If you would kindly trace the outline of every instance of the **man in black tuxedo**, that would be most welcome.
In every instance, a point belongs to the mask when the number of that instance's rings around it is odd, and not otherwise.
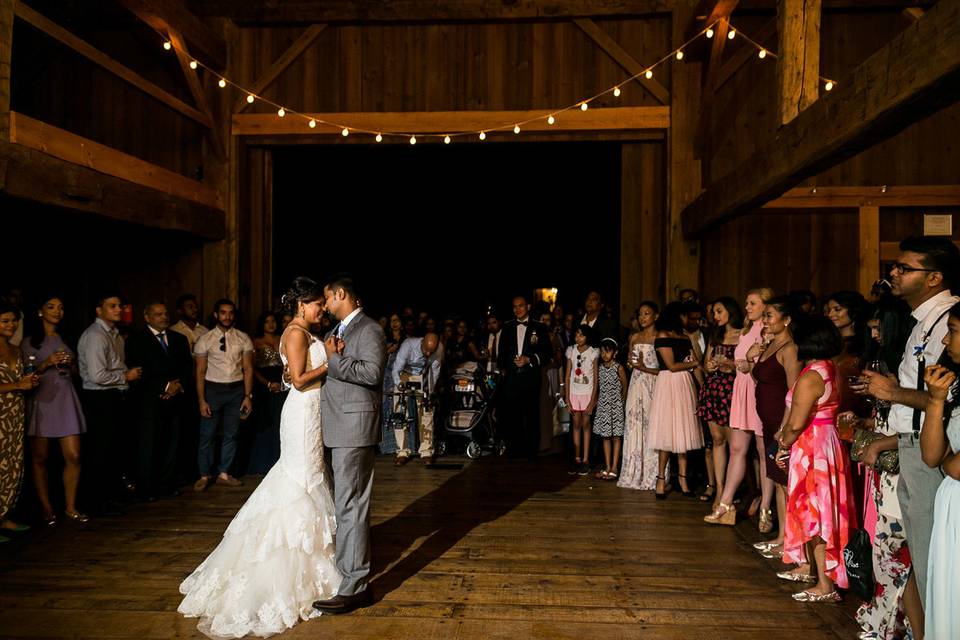
[[[524,455],[529,459],[535,459],[539,450],[540,432],[539,416],[540,406],[541,367],[548,365],[552,356],[552,347],[548,327],[529,318],[530,307],[524,295],[513,298],[514,319],[505,323],[500,334],[498,354],[498,364],[502,377],[499,408],[500,414],[499,422],[507,442],[507,450],[510,455],[518,457]]]
[[[170,323],[166,305],[156,302],[148,305],[143,312],[147,327],[130,337],[126,348],[128,366],[142,367],[142,378],[131,391],[138,429],[138,484],[142,498],[152,502],[158,495],[175,494],[176,459],[186,387],[191,381],[192,358],[187,338],[177,332],[168,330]]]

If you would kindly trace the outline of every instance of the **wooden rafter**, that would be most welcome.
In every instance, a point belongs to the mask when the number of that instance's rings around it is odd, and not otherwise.
[[[786,124],[818,99],[819,79],[821,0],[778,0],[778,30],[780,34],[780,49],[777,61],[778,110],[778,124]]]
[[[224,69],[227,61],[227,49],[225,40],[199,18],[193,14],[178,0],[118,0],[122,5],[161,34],[173,30],[180,33],[185,42],[189,43],[197,59],[213,69]]]
[[[75,164],[180,198],[213,208],[224,209],[220,197],[216,190],[202,183],[135,157],[16,112],[11,112],[9,142],[39,151],[62,160]]]
[[[254,94],[259,95],[268,87],[315,42],[318,37],[326,28],[327,24],[315,24],[308,27],[275,62],[251,85],[250,89]],[[242,113],[249,104],[244,96],[235,104],[234,113]]]
[[[704,162],[704,175],[709,175],[709,145],[713,142],[709,138],[709,124],[711,119],[717,79],[729,29],[729,18],[725,16],[720,18],[715,29],[715,34],[712,40],[711,51],[707,75],[701,94],[700,112],[694,142],[694,146],[699,156]]]
[[[756,58],[758,52],[751,46],[741,46],[722,66],[717,74],[713,90],[717,91],[736,74],[743,65]],[[773,18],[762,26],[755,34],[751,34],[758,44],[763,45],[777,33],[777,19]]]
[[[12,44],[14,13],[14,0],[0,0],[0,139],[6,139],[9,129],[9,117],[11,97],[11,72]]]
[[[781,210],[814,209],[846,209],[855,210],[865,206],[894,207],[960,207],[960,185],[892,185],[890,186],[834,186],[796,187],[788,191],[781,196],[763,205],[764,211]]]
[[[960,100],[960,3],[940,3],[936,5],[921,19],[897,35],[844,78],[832,92],[824,96],[758,146],[753,154],[727,175],[710,185],[683,213],[684,230],[689,234],[697,234],[748,211],[758,208],[808,177],[823,171],[893,135],[926,116]]]
[[[637,76],[635,81],[639,84],[662,104],[669,104],[671,98],[668,91],[656,78],[646,79],[642,74],[648,69],[634,58],[592,20],[588,18],[578,18],[573,21],[589,38],[609,55],[616,63],[633,76]]]
[[[486,130],[512,122],[520,122],[545,115],[544,111],[444,111],[440,112],[358,112],[307,114],[319,120],[336,122],[348,127],[370,131],[380,130],[401,133],[443,133],[449,131],[473,131]],[[670,123],[670,108],[665,106],[647,107],[619,107],[589,110],[585,112],[575,110],[558,116],[554,125],[549,125],[542,119],[527,123],[522,130],[528,132],[614,131],[619,130],[667,129]],[[319,124],[311,130],[303,119],[291,117],[279,118],[274,114],[235,114],[233,118],[232,135],[339,135],[340,129]],[[514,136],[509,129],[496,133],[497,136]],[[487,138],[495,139],[492,130]]]
[[[226,154],[222,138],[202,85],[196,71],[189,66],[192,58],[188,46],[179,31],[171,28],[166,31],[173,46],[186,82],[196,105],[211,120],[211,126],[206,131],[207,138],[215,155],[219,158],[224,159]]]
[[[182,101],[113,59],[21,2],[14,0],[14,8],[16,16],[125,81],[184,115],[207,127],[213,126],[209,116]]]

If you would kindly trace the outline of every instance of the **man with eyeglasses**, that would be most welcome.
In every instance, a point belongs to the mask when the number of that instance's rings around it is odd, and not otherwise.
[[[888,439],[884,446],[888,449],[898,448],[900,469],[897,494],[912,562],[912,569],[904,599],[915,606],[908,609],[921,607],[926,589],[929,547],[934,515],[935,496],[943,477],[940,469],[931,469],[922,462],[919,436],[928,395],[924,388],[923,375],[925,366],[936,364],[944,348],[943,339],[947,331],[947,313],[960,299],[951,293],[951,287],[960,287],[960,251],[948,237],[923,236],[908,238],[900,243],[900,254],[890,273],[892,294],[906,301],[912,309],[911,322],[915,322],[908,339],[898,372],[898,380],[872,371],[862,372],[869,382],[854,389],[890,403],[889,424],[898,434],[896,440]]]
[[[214,305],[217,327],[199,337],[194,347],[197,391],[201,418],[198,456],[199,478],[193,486],[196,491],[204,491],[213,479],[214,463],[213,443],[218,425],[222,419],[223,431],[217,483],[229,486],[239,486],[243,483],[231,475],[230,471],[237,448],[237,435],[240,421],[252,411],[253,365],[253,344],[248,335],[234,327],[235,305],[231,300],[221,299]]]

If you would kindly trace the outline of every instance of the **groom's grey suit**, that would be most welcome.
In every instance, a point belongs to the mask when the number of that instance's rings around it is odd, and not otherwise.
[[[338,595],[349,596],[359,594],[367,588],[370,571],[369,512],[373,481],[375,446],[380,441],[382,394],[382,383],[386,359],[385,339],[381,326],[360,311],[346,326],[341,337],[345,344],[342,354],[330,355],[327,379],[322,392],[322,429],[327,465],[332,470],[337,523],[336,546],[336,564],[344,576],[338,591]]]

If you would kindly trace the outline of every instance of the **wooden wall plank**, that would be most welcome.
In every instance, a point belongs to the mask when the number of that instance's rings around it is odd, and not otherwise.
[[[269,68],[254,81],[248,88],[255,95],[260,95],[290,67],[317,39],[326,28],[327,24],[315,24],[307,27],[304,31],[283,54],[278,57]],[[246,95],[239,97],[235,104],[234,112],[241,113],[249,106]]]
[[[859,210],[859,250],[858,273],[857,279],[858,283],[858,290],[865,295],[869,293],[872,283],[879,277],[880,261],[880,212],[878,206],[861,206]]]
[[[11,98],[11,69],[14,11],[15,0],[0,0],[0,140],[6,140],[9,135],[9,117]]]

